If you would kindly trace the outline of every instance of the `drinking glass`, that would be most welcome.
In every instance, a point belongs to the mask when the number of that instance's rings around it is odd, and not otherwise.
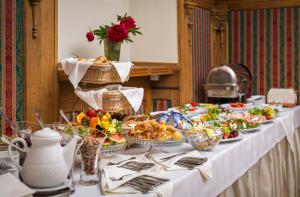
[[[99,164],[98,160],[99,160],[100,149],[103,143],[106,138],[106,135],[102,132],[95,129],[89,128],[89,129],[93,130],[88,133],[98,132],[96,133],[98,133],[97,137],[90,135],[82,136],[83,142],[83,143],[80,149],[81,159],[81,170],[79,183],[82,185],[91,185],[98,184],[99,180],[99,173],[98,175],[99,169]]]

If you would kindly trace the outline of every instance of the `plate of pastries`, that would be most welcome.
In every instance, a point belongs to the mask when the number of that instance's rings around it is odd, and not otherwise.
[[[162,142],[180,142],[184,139],[182,132],[178,129],[170,125],[157,122],[155,119],[149,119],[151,120],[144,121],[136,124],[128,133],[128,135],[137,139],[137,141]]]

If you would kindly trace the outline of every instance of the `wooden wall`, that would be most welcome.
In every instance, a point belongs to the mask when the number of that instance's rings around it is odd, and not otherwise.
[[[23,22],[24,30],[24,61],[23,59],[24,67],[24,115],[25,115],[24,119],[29,120],[35,120],[33,110],[34,106],[37,106],[41,112],[41,116],[45,122],[50,122],[55,121],[57,117],[58,85],[56,61],[57,63],[56,52],[56,15],[57,17],[56,8],[57,0],[42,0],[37,10],[37,19],[38,35],[36,39],[33,39],[31,34],[32,24],[32,13],[29,1],[24,1],[24,18]]]

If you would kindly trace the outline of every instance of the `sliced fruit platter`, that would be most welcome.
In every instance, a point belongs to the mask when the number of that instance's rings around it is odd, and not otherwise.
[[[111,115],[107,112],[101,109],[97,110],[95,110],[91,109],[84,113],[84,112],[79,113],[76,117],[76,121],[75,125],[80,126],[79,133],[79,135],[85,135],[91,130],[88,128],[92,128],[93,132],[91,137],[97,137],[97,135],[101,135],[101,133],[103,133],[107,136],[102,145],[102,149],[107,149],[119,147],[126,144],[126,138],[121,134],[122,128],[122,122],[119,121],[115,119],[112,119]]]

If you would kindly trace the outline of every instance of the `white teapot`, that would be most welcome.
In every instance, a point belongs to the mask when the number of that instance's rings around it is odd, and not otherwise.
[[[38,131],[31,135],[31,139],[32,145],[29,149],[25,140],[21,138],[16,138],[12,140],[8,148],[9,153],[10,157],[15,165],[19,168],[20,173],[23,180],[26,184],[32,187],[41,188],[48,188],[58,186],[64,183],[73,164],[73,159],[74,155],[78,150],[81,144],[77,145],[77,143],[81,138],[77,135],[72,138],[63,148],[61,145],[61,136],[58,132],[54,131],[49,128],[43,128],[42,130]],[[14,158],[12,148],[14,143],[19,142],[23,145],[24,152],[28,153],[27,155],[22,168]]]

